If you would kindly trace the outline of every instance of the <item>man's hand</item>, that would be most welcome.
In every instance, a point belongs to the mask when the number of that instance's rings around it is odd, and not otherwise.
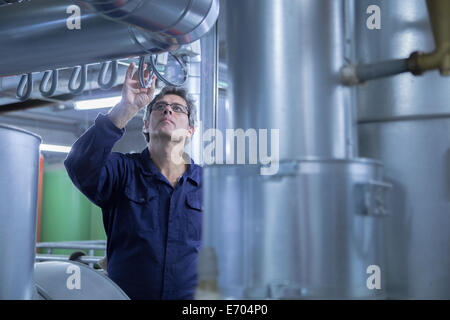
[[[133,61],[126,72],[126,76],[122,91],[122,99],[121,103],[137,109],[137,111],[147,106],[152,100],[155,89],[155,83],[156,77],[154,74],[150,88],[142,88],[138,80],[138,72],[133,73],[135,65]],[[149,76],[149,71],[145,69],[144,77],[146,82]],[[146,68],[146,64],[144,64],[144,68]]]
[[[138,72],[133,73],[135,65],[133,61],[128,68],[122,90],[122,99],[118,104],[109,111],[108,116],[113,123],[119,128],[122,129],[127,123],[137,112],[148,105],[152,101],[155,90],[156,75],[153,76],[151,86],[150,88],[142,88],[138,80]],[[147,82],[149,75],[149,71],[145,69],[144,78]]]

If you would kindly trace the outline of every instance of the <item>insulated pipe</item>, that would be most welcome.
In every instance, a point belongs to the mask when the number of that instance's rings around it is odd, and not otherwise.
[[[9,5],[0,8],[0,76],[42,71],[142,55],[174,50],[180,46],[196,40],[209,30],[217,18],[219,9],[218,0],[140,0],[137,12],[129,12],[126,18],[119,19],[111,17],[112,12],[98,12],[96,7],[91,6],[91,1],[76,1],[80,8],[80,19],[76,20],[75,13],[69,14],[66,10],[75,3],[69,0],[34,0],[29,2]],[[70,25],[71,21],[79,21],[79,27]],[[136,4],[137,1],[120,1],[125,4]],[[112,1],[96,1],[96,6]],[[161,21],[168,21],[168,24],[161,24]],[[128,25],[129,21],[137,25]]]
[[[79,2],[88,4],[104,16],[114,21],[120,21],[125,23],[148,31],[157,33],[157,35],[152,35],[152,37],[158,36],[162,39],[170,42],[175,41],[181,43],[189,43],[198,39],[207,32],[214,24],[217,18],[219,9],[219,2],[208,0],[182,0],[160,1],[136,0],[110,1],[112,0],[77,0]]]

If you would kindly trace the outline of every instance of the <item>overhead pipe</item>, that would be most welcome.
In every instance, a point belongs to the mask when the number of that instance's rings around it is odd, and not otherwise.
[[[206,34],[215,23],[218,16],[219,6],[219,1],[203,0],[189,1],[185,0],[165,1],[131,0],[114,1],[108,0],[78,0],[78,2],[85,3],[105,17],[117,22],[122,22],[152,32],[158,33],[158,35],[151,35],[165,41],[172,42],[175,40],[179,43],[189,43],[199,39],[202,35]]]
[[[13,4],[0,7],[0,69],[0,76],[37,72],[93,63],[127,58],[176,50],[182,45],[195,41],[205,34],[214,24],[218,16],[219,8],[219,0],[140,0],[120,1],[95,0],[72,1],[68,0],[34,0],[29,2]],[[67,13],[67,9],[75,3],[79,5],[80,11],[80,28],[71,30],[66,23],[75,16]]]

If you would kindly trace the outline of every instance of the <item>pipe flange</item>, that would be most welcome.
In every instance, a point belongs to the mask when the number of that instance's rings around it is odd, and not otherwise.
[[[416,51],[412,53],[411,53],[410,57],[409,57],[407,62],[408,66],[408,70],[414,75],[416,76],[421,75],[424,73],[422,69],[419,66],[418,60],[419,56],[423,54],[423,52]]]

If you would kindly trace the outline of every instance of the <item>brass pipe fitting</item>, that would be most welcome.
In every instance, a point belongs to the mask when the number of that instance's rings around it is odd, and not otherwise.
[[[434,52],[425,54],[417,52],[412,53],[408,62],[409,69],[414,75],[419,75],[426,71],[430,70],[439,69],[442,76],[450,76],[450,0],[427,0],[426,2],[436,48]]]

